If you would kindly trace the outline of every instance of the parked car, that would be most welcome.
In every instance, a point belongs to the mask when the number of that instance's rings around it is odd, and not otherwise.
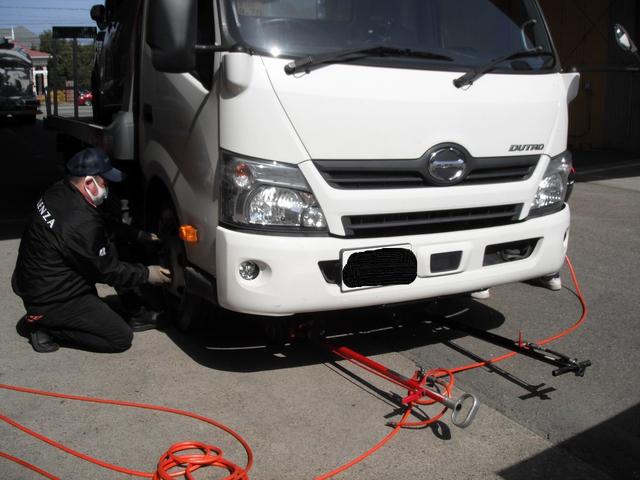
[[[78,105],[82,105],[91,106],[93,102],[93,95],[91,91],[85,91],[87,92],[83,92],[78,95]]]

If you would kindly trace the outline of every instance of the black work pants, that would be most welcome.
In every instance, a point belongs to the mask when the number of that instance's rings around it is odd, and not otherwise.
[[[59,304],[44,306],[27,306],[28,315],[43,315],[40,319],[33,322],[34,327],[42,327],[61,343],[98,352],[111,353],[122,352],[130,348],[133,336],[132,330],[126,321],[95,294],[87,294]]]

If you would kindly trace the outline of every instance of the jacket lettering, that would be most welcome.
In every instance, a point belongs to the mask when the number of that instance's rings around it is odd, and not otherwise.
[[[52,215],[48,210],[42,199],[40,199],[36,206],[38,212],[41,216],[43,220],[49,227],[49,228],[53,228],[55,223],[55,219]]]

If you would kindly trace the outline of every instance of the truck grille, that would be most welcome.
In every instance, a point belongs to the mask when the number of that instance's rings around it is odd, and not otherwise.
[[[435,187],[426,173],[428,159],[426,155],[419,159],[409,160],[315,160],[313,163],[330,186],[341,189],[379,189]],[[529,178],[534,171],[540,158],[538,155],[526,156],[485,158],[468,157],[468,172],[465,178],[459,185],[484,184],[523,181]]]
[[[342,218],[346,236],[357,238],[384,236],[396,236],[420,234],[438,233],[501,226],[517,222],[523,205],[519,204],[462,209],[420,212],[346,216]]]

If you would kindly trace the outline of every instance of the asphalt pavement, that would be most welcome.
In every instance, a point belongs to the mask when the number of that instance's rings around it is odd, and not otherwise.
[[[269,348],[254,320],[218,310],[210,328],[188,336],[172,328],[136,334],[131,351],[109,356],[65,348],[51,354],[36,354],[14,328],[23,311],[21,302],[11,291],[9,283],[24,219],[43,189],[63,174],[62,159],[55,152],[55,137],[41,128],[4,122],[0,126],[4,175],[0,176],[0,336],[0,383],[157,404],[193,411],[225,423],[243,435],[255,451],[255,462],[250,479],[311,479],[361,454],[391,431],[384,423],[398,416],[398,398],[403,392],[308,343]],[[637,312],[638,260],[640,225],[640,161],[638,157],[591,151],[576,158],[579,176],[571,202],[573,218],[569,253],[591,310],[584,327],[553,344],[553,348],[593,363],[583,378],[551,375],[552,367],[522,358],[511,359],[495,367],[458,374],[456,396],[465,390],[478,395],[482,405],[473,425],[463,430],[452,425],[448,417],[427,429],[403,431],[370,458],[336,478],[361,479],[421,478],[528,479],[640,479],[640,388]],[[501,350],[432,323],[434,310],[511,338],[522,331],[526,339],[541,339],[572,324],[581,312],[568,273],[563,269],[564,288],[556,293],[527,283],[493,287],[490,300],[450,299],[428,304],[321,314],[332,336],[409,376],[417,363],[427,368],[456,366],[498,354]],[[189,439],[220,444],[228,458],[243,464],[243,449],[207,425],[173,416],[31,396],[0,390],[0,410],[4,414],[76,449],[128,467],[150,471],[168,444]],[[123,478],[43,444],[3,423],[0,429],[0,450],[30,461],[64,479]],[[0,457],[0,478],[11,480],[41,477]],[[101,286],[101,295],[112,298],[114,291]],[[425,409],[432,416],[437,410]]]
[[[640,282],[640,159],[603,152],[599,156],[591,152],[577,155],[578,180],[571,200],[572,220],[569,256],[574,266],[589,309],[588,321],[579,329],[549,346],[579,360],[591,360],[593,364],[582,379],[570,374],[552,378],[553,367],[524,358],[512,359],[495,367],[463,373],[457,376],[461,387],[478,395],[481,401],[555,444],[554,448],[570,452],[618,479],[639,479],[640,474],[640,374],[638,370],[640,335],[638,327],[638,289]],[[581,310],[569,272],[566,266],[562,271],[564,288],[556,293],[536,285],[523,283],[492,288],[490,300],[479,302],[459,298],[441,302],[437,310],[468,324],[513,338],[522,333],[525,340],[538,341],[566,329],[579,317]],[[433,346],[404,349],[402,340],[389,344],[415,361],[428,365],[462,365],[498,354],[500,349],[469,338],[461,338],[437,344],[438,333]],[[504,478],[521,478],[530,466],[545,460],[546,452],[500,472]],[[420,327],[429,332],[433,331],[428,321]],[[420,312],[412,312],[415,319]]]

